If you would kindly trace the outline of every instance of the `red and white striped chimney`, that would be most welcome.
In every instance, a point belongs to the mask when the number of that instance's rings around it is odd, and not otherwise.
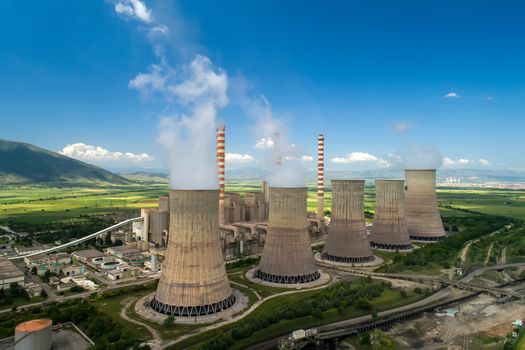
[[[217,161],[218,167],[219,189],[219,225],[224,225],[225,223],[224,195],[225,191],[225,126],[221,123],[217,130]]]
[[[317,178],[318,182],[317,201],[317,218],[323,220],[324,220],[324,135],[319,133],[318,140],[318,167]]]

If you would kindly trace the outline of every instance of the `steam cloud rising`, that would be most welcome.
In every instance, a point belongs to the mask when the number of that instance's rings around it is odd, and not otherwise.
[[[443,158],[441,154],[434,145],[428,145],[418,146],[414,144],[407,144],[401,150],[394,154],[390,155],[390,163],[393,168],[418,170],[427,169],[436,169],[442,166],[443,162]]]
[[[168,116],[162,117],[159,123],[159,133],[158,141],[164,147],[168,157],[170,168],[170,186],[174,189],[218,189],[217,165],[215,156],[216,150],[215,138],[217,123],[217,110],[227,105],[228,101],[226,94],[228,82],[226,72],[215,70],[208,58],[203,56],[197,56],[187,68],[188,78],[179,84],[167,86],[167,90],[175,97],[179,99],[180,105],[189,107],[189,113],[176,116]]]
[[[285,126],[282,120],[276,117],[269,102],[265,96],[251,97],[246,94],[244,82],[237,83],[242,86],[240,100],[245,112],[256,119],[255,133],[258,140],[255,147],[265,152],[265,164],[269,171],[266,179],[271,187],[282,187],[289,188],[305,186],[305,168],[298,147],[291,143],[286,136]]]

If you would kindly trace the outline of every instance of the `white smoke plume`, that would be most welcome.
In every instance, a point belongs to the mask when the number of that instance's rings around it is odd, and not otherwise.
[[[419,146],[408,142],[404,147],[394,154],[390,154],[388,162],[392,168],[401,169],[412,169],[416,170],[427,169],[436,169],[441,167],[443,163],[443,158],[441,154],[434,145],[428,144]]]
[[[140,21],[145,27],[145,32],[152,45],[153,51],[158,61],[150,66],[147,72],[140,73],[130,80],[128,86],[139,91],[144,99],[154,95],[163,97],[165,115],[160,118],[158,141],[165,149],[170,169],[170,187],[174,189],[218,189],[216,153],[216,131],[218,110],[228,105],[227,91],[229,79],[223,70],[215,68],[208,57],[196,54],[190,64],[173,66],[169,62],[166,47],[174,38],[166,39],[172,33],[167,25],[157,22],[143,0],[114,0],[115,10],[118,15],[126,19],[132,18]],[[179,21],[172,21],[174,25]]]
[[[188,107],[188,113],[179,115],[162,117],[159,123],[159,134],[158,141],[164,148],[168,157],[170,168],[170,186],[174,189],[192,189],[197,190],[218,188],[217,164],[215,155],[216,151],[216,143],[217,111],[227,105],[228,101],[226,93],[228,81],[225,71],[215,69],[208,58],[203,56],[197,56],[186,69],[187,78],[179,83],[167,83],[163,89],[169,96],[175,98],[177,106]]]
[[[302,159],[302,154],[298,148],[288,140],[285,126],[283,120],[275,116],[269,102],[265,96],[261,95],[257,97],[248,96],[246,89],[246,83],[244,79],[238,78],[234,85],[235,89],[234,93],[247,114],[256,119],[254,131],[257,141],[254,147],[265,152],[265,164],[269,171],[266,179],[271,187],[282,187],[289,188],[305,186],[305,177],[306,171],[304,162]]]

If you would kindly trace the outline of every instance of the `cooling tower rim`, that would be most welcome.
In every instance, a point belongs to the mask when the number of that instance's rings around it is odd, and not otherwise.
[[[406,181],[403,179],[376,179],[375,181],[376,185],[378,183],[403,183]]]
[[[345,183],[343,182],[352,183],[357,183],[366,182],[366,180],[364,179],[332,179],[331,182],[334,183]]]
[[[436,169],[405,169],[405,172],[435,172],[438,170]]]
[[[302,191],[307,190],[307,188],[306,186],[302,187],[275,187],[269,186],[269,189],[285,191],[295,190],[296,191]]]
[[[219,188],[213,189],[176,189],[170,188],[169,191],[172,192],[185,193],[198,192],[202,193],[207,192],[218,192],[219,190]]]

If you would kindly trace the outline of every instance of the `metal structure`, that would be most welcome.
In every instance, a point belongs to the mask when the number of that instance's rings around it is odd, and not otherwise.
[[[52,348],[52,321],[49,319],[35,319],[20,324],[15,327],[15,350],[48,350]]]
[[[318,137],[318,171],[317,176],[318,180],[317,203],[317,216],[319,220],[324,220],[324,135],[320,134]]]
[[[371,241],[372,247],[377,248],[391,250],[409,250],[413,248],[408,232],[405,218],[404,197],[404,180],[375,180],[376,195],[375,212],[373,225],[371,231]]]
[[[224,226],[225,222],[224,197],[225,191],[225,128],[224,124],[220,124],[217,130],[217,163],[218,167],[219,187],[219,224]]]
[[[436,170],[407,170],[405,172],[405,201],[406,221],[409,235],[412,240],[421,241],[438,241],[446,236],[443,225],[437,205],[436,186]]]
[[[64,249],[69,247],[74,246],[101,235],[116,229],[123,226],[128,225],[134,222],[141,222],[144,220],[143,217],[138,217],[125,220],[109,227],[96,232],[74,240],[61,245],[39,251],[34,253],[23,255],[16,256],[7,258],[10,260],[16,260],[37,255],[47,254]]]
[[[220,243],[218,219],[218,210],[219,190],[170,190],[170,236],[165,261],[163,265],[160,279],[155,296],[151,303],[152,308],[158,312],[169,315],[178,316],[196,316],[212,314],[226,309],[233,305],[235,301],[226,272]]]
[[[374,257],[371,249],[366,230],[366,224],[364,214],[364,196],[365,180],[331,180],[332,192],[332,208],[329,232],[326,242],[323,254],[327,259],[339,262],[352,263],[361,263],[373,261]]]
[[[315,264],[310,244],[310,239],[307,226],[307,188],[280,188],[270,187],[269,192],[270,201],[268,231],[261,259],[258,268],[255,273],[256,277],[269,282],[290,284],[295,283],[305,283],[320,279],[320,274]]]

